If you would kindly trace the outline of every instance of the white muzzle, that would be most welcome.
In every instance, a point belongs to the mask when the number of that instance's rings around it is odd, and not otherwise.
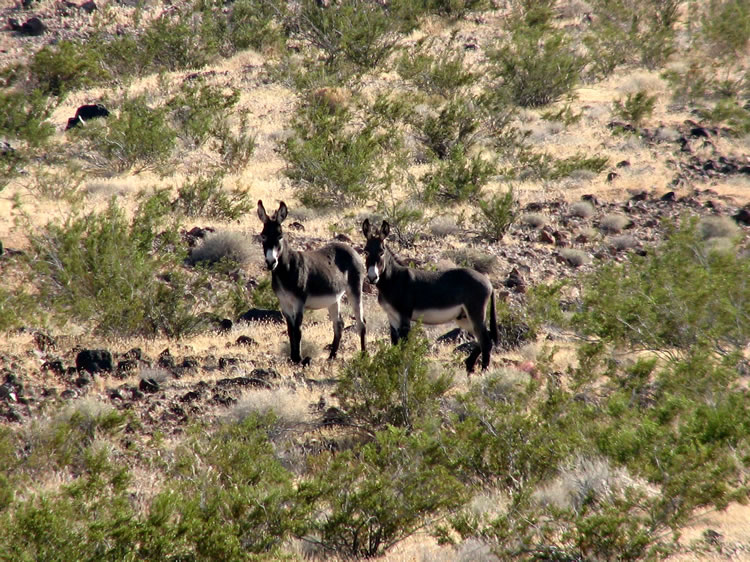
[[[379,273],[377,265],[373,265],[368,268],[367,274],[369,282],[376,285],[379,279]]]

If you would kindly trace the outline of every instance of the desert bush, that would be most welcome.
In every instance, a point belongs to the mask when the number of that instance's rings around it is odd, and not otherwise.
[[[429,41],[420,49],[413,49],[405,50],[396,62],[396,67],[402,79],[410,81],[423,91],[433,95],[440,95],[449,100],[457,92],[474,84],[479,77],[467,66],[463,49],[451,42],[441,48],[435,56],[429,54],[435,43]]]
[[[706,240],[714,238],[728,238],[730,239],[738,237],[741,233],[739,226],[730,217],[722,216],[707,216],[700,219],[698,223],[698,228],[702,239]]]
[[[63,96],[72,90],[91,85],[109,77],[108,74],[100,64],[98,54],[86,44],[64,40],[54,45],[48,45],[39,50],[30,62],[28,71],[30,75],[32,83],[45,94],[56,96]]]
[[[63,223],[49,223],[39,231],[31,234],[32,251],[29,260],[32,283],[49,305],[57,322],[65,322],[72,318],[88,325],[97,333],[116,335],[150,335],[161,333],[175,337],[197,330],[201,324],[192,306],[193,293],[203,285],[200,279],[190,280],[175,266],[174,259],[162,253],[152,254],[152,249],[159,244],[157,228],[164,224],[164,216],[156,213],[157,206],[146,207],[129,222],[114,200],[105,211],[82,215],[74,214]],[[168,267],[173,271],[162,281],[161,272]]]
[[[469,12],[482,10],[487,8],[490,3],[485,0],[426,0],[423,4],[426,10],[429,12],[447,16],[452,19],[459,19],[463,17]]]
[[[560,250],[560,256],[569,266],[577,268],[590,262],[590,258],[587,252],[573,248],[565,248]]]
[[[483,187],[497,172],[495,165],[483,159],[481,155],[476,155],[470,158],[465,153],[464,145],[458,144],[452,148],[447,158],[439,162],[436,169],[432,172],[425,174],[422,179],[423,191],[422,195],[425,201],[432,202],[456,203],[479,199]]]
[[[322,10],[314,0],[304,0],[295,18],[299,34],[313,45],[323,52],[328,65],[333,65],[341,61],[348,62],[364,70],[374,68],[392,52],[402,31],[406,31],[412,25],[402,18],[394,17],[393,13],[398,11],[399,3],[387,6],[361,0],[346,0],[333,4]]]
[[[705,7],[701,20],[701,35],[711,51],[712,55],[732,59],[744,53],[750,40],[750,7],[740,0],[711,0]]]
[[[415,201],[398,198],[394,189],[405,184],[410,191],[414,191],[413,178],[407,171],[407,167],[404,159],[396,157],[393,162],[389,163],[380,181],[381,186],[377,194],[377,211],[380,216],[375,223],[382,219],[387,220],[391,226],[391,230],[396,236],[400,244],[405,245],[413,244],[416,239],[424,230],[424,212]]]
[[[494,271],[498,261],[497,256],[486,251],[471,247],[465,247],[447,252],[447,256],[460,266],[470,268],[489,275]]]
[[[426,358],[429,345],[421,328],[415,327],[406,339],[402,340],[395,346],[381,342],[374,355],[362,354],[348,363],[340,376],[336,391],[341,405],[350,420],[365,431],[374,432],[387,426],[411,427],[421,418],[436,411],[439,399],[450,387],[452,379],[448,374],[430,372]]]
[[[309,103],[303,107],[292,124],[295,134],[283,143],[282,152],[288,163],[286,173],[293,181],[303,204],[310,207],[323,207],[345,203],[360,203],[369,198],[376,179],[374,173],[379,147],[379,138],[372,126],[366,125],[354,128],[349,111],[344,107],[338,107],[332,112],[330,107],[313,97]]]
[[[558,180],[572,175],[576,173],[583,173],[590,172],[596,175],[606,168],[609,158],[597,156],[588,156],[581,154],[559,159],[546,152],[538,153],[526,146],[522,146],[517,153],[518,165],[505,170],[505,175],[511,178],[517,177],[517,168],[522,168],[524,177],[533,177],[543,180]]]
[[[170,156],[175,145],[176,133],[168,124],[166,107],[150,108],[144,96],[124,100],[118,115],[109,117],[104,123],[94,122],[85,127],[76,128],[74,136],[85,141],[87,158],[97,161],[90,154],[96,155],[117,172],[123,172],[137,165],[142,168],[152,168],[164,165]]]
[[[279,310],[279,302],[272,288],[270,275],[260,281],[251,294],[251,300],[254,306],[261,309],[275,310]]]
[[[655,104],[657,100],[657,96],[649,96],[646,91],[641,90],[633,94],[628,94],[625,100],[618,100],[613,103],[613,110],[614,114],[637,127],[641,125],[644,120],[650,117],[653,112]]]
[[[493,195],[489,200],[479,199],[478,204],[480,211],[475,217],[483,236],[495,241],[499,241],[516,220],[517,210],[518,205],[513,195],[513,190],[511,186],[504,194]]]
[[[250,48],[261,50],[281,46],[284,40],[284,32],[282,24],[288,16],[287,7],[284,3],[273,0],[240,0],[233,3],[227,22],[228,36],[233,51],[238,51]]]
[[[530,26],[517,24],[510,39],[488,52],[492,72],[499,76],[510,91],[515,102],[522,107],[539,107],[554,102],[571,91],[578,81],[580,73],[586,61],[576,53],[568,37],[562,31],[555,31],[545,26]]]
[[[172,111],[172,117],[182,138],[197,147],[203,145],[210,137],[215,136],[222,126],[225,125],[227,112],[234,108],[239,100],[239,91],[233,89],[229,92],[218,86],[207,84],[201,79],[183,82],[178,93],[166,104]]]
[[[631,249],[637,246],[638,242],[636,238],[630,235],[622,235],[618,236],[615,236],[609,239],[609,245],[617,251],[623,251]]]
[[[249,261],[251,253],[249,248],[250,240],[236,232],[227,232],[229,231],[210,234],[205,237],[200,245],[192,249],[188,259],[191,264],[200,264],[211,265],[223,260],[233,262],[240,265],[244,265]]]
[[[742,136],[750,133],[750,110],[740,104],[736,98],[726,98],[720,100],[710,109],[701,111],[700,115],[710,122],[715,123],[723,123],[728,127],[733,135],[738,136]]]
[[[255,150],[257,144],[255,135],[250,132],[250,127],[246,115],[243,113],[240,117],[237,134],[233,133],[228,124],[222,123],[214,132],[218,140],[218,150],[226,167],[230,169],[242,169],[247,165]]]
[[[450,158],[454,150],[461,146],[463,152],[475,144],[480,128],[481,123],[474,103],[462,97],[455,97],[447,102],[435,116],[431,114],[422,119],[414,117],[411,118],[419,133],[420,140],[441,160]]]
[[[750,325],[747,321],[750,298],[745,281],[750,263],[733,252],[712,252],[706,248],[696,227],[694,223],[679,229],[672,229],[669,239],[643,256],[631,255],[625,265],[606,265],[585,280],[581,309],[573,316],[573,323],[581,331],[617,343],[658,350],[667,354],[684,352],[695,346],[706,345],[719,352],[744,346],[750,336]]]
[[[595,0],[592,4],[594,18],[591,30],[583,40],[589,50],[594,76],[606,76],[612,73],[617,66],[630,62],[637,62],[653,69],[662,64],[675,50],[675,28],[678,18],[678,10],[681,0],[645,0],[641,2],[631,2],[627,0]]]
[[[627,216],[617,213],[613,213],[603,216],[599,222],[599,227],[603,232],[610,233],[619,233],[630,225],[631,221]]]
[[[249,190],[238,187],[228,192],[223,189],[223,173],[216,173],[210,176],[200,176],[191,181],[187,182],[178,189],[177,197],[173,200],[172,205],[173,210],[189,217],[207,217],[220,220],[234,220],[240,217],[253,208],[253,204],[250,198]]]
[[[538,213],[524,213],[519,217],[519,221],[526,226],[535,229],[540,229],[548,223],[548,219],[545,215]]]
[[[466,502],[466,489],[444,465],[443,450],[427,430],[411,433],[402,428],[389,427],[375,434],[374,440],[356,451],[345,451],[335,455],[325,454],[314,460],[317,472],[300,485],[299,493],[302,500],[316,509],[317,515],[310,523],[312,532],[306,539],[317,543],[330,552],[344,557],[370,557],[382,555],[398,542],[410,536],[423,526],[426,519],[456,508]]]
[[[571,205],[569,211],[571,215],[576,217],[583,218],[589,218],[593,215],[595,211],[594,207],[590,202],[586,201],[580,201]]]
[[[35,90],[29,94],[21,91],[3,90],[0,94],[0,136],[12,139],[19,139],[27,142],[29,146],[36,147],[44,144],[54,132],[54,127],[48,120],[55,104],[39,90]]]

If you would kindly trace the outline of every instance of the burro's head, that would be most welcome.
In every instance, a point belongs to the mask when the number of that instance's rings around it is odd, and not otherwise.
[[[368,280],[373,284],[377,284],[384,269],[385,265],[385,258],[386,246],[385,241],[390,231],[390,227],[387,221],[384,221],[379,229],[374,228],[370,223],[369,219],[365,219],[362,226],[363,232],[366,239],[366,243],[364,249]]]
[[[263,229],[261,233],[261,239],[266,263],[268,270],[273,271],[278,265],[281,254],[284,248],[283,235],[281,224],[287,216],[289,210],[282,200],[278,209],[272,216],[268,216],[261,200],[258,200],[258,215],[263,224]]]

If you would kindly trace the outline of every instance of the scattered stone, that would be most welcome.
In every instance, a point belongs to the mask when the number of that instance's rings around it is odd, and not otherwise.
[[[238,318],[238,321],[253,322],[263,322],[282,323],[284,322],[282,313],[278,311],[264,309],[252,308]]]
[[[648,193],[646,190],[642,190],[638,192],[631,196],[630,201],[638,202],[641,201],[646,201],[648,198]]]
[[[11,18],[8,19],[8,24],[12,31],[14,31],[23,35],[34,36],[40,36],[46,31],[46,27],[38,17],[32,17],[22,24],[19,24],[18,20]]]
[[[746,225],[750,225],[750,207],[744,207],[731,217],[738,223]]]
[[[675,202],[676,200],[676,194],[674,191],[670,191],[661,196],[660,200],[662,201],[669,202]]]
[[[63,376],[65,372],[65,368],[61,360],[49,360],[51,361],[46,361],[42,364],[41,369],[44,373],[50,371],[59,377]]]
[[[628,160],[623,160],[619,162],[616,165],[617,168],[628,168],[632,165],[631,164]]]
[[[160,354],[157,362],[158,366],[167,369],[171,369],[175,367],[175,362],[174,358],[171,354],[169,348],[165,348]]]
[[[508,276],[504,282],[504,286],[509,288],[518,293],[526,293],[526,283],[520,273],[517,267],[514,267],[511,271]]]
[[[454,343],[466,340],[466,334],[459,328],[455,328],[436,338],[436,342],[441,343]]]
[[[294,221],[287,226],[293,230],[305,232],[305,228],[303,224],[297,221]]]
[[[555,238],[551,228],[545,227],[540,231],[539,240],[541,243],[550,244],[555,244]]]
[[[239,360],[234,357],[221,357],[219,360],[219,369],[224,370],[228,367],[235,366],[239,365]]]
[[[337,425],[348,425],[348,417],[346,413],[338,408],[332,406],[327,409],[324,414],[322,420],[322,425],[326,427]]]
[[[75,390],[71,389],[65,389],[60,395],[61,399],[68,400],[76,398],[78,394]]]
[[[225,333],[229,332],[232,328],[233,327],[233,323],[231,319],[224,318],[219,322],[218,331],[220,333]]]
[[[179,402],[188,403],[193,402],[200,399],[202,395],[202,393],[198,391],[190,391],[185,394],[179,398]]]
[[[109,389],[107,392],[108,397],[112,400],[118,400],[123,401],[126,399],[125,398],[119,389]]]
[[[80,124],[85,124],[87,120],[95,118],[108,117],[110,113],[103,104],[97,103],[95,104],[88,104],[79,106],[74,117],[68,119],[66,127],[66,131],[79,125]]]
[[[94,0],[88,0],[80,5],[79,8],[86,12],[90,14],[97,10],[98,8]]]
[[[75,386],[81,389],[86,387],[91,384],[92,384],[93,380],[89,375],[85,374],[81,374],[74,382]]]
[[[252,370],[250,374],[252,378],[271,379],[276,379],[280,376],[278,372],[272,369],[257,368]]]
[[[36,346],[39,350],[44,352],[56,349],[56,340],[50,336],[40,331],[36,331],[33,335],[33,339]]]
[[[606,182],[611,182],[615,180],[620,175],[616,172],[612,171],[610,171],[607,176]]]
[[[138,366],[137,361],[133,359],[124,359],[118,362],[116,370],[116,376],[119,378],[124,378],[131,372],[135,370]]]
[[[258,344],[254,339],[244,335],[238,337],[235,343],[236,345],[253,346],[257,346]]]
[[[249,386],[269,388],[272,386],[269,383],[259,378],[247,377],[237,377],[233,378],[229,378],[221,379],[216,382],[216,386],[220,388],[231,387],[244,387]]]
[[[76,358],[76,370],[80,372],[85,370],[92,374],[103,372],[111,372],[113,369],[113,361],[111,353],[108,350],[98,349],[92,350],[83,350],[79,352]]]
[[[146,379],[141,379],[139,386],[139,390],[145,393],[154,393],[159,391],[160,387],[158,382],[152,378]]]
[[[556,247],[567,247],[570,245],[568,233],[561,231],[553,231],[554,242]]]
[[[351,238],[345,234],[341,233],[339,233],[334,236],[335,240],[349,244],[353,243]]]

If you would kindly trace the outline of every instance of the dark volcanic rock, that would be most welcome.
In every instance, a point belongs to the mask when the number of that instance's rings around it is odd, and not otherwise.
[[[34,36],[40,36],[48,29],[38,17],[32,17],[22,24],[19,24],[18,20],[9,17],[8,23],[9,27],[14,31],[23,35]]]
[[[141,379],[139,386],[139,390],[145,393],[154,393],[160,390],[160,386],[158,382],[152,378],[146,379]]]
[[[272,310],[254,308],[249,310],[238,318],[238,321],[253,322],[264,322],[283,323],[283,316],[281,312]]]
[[[83,350],[79,352],[76,358],[76,368],[79,372],[84,370],[93,374],[105,371],[110,373],[113,369],[113,363],[112,354],[107,350],[98,349],[94,350]]]

